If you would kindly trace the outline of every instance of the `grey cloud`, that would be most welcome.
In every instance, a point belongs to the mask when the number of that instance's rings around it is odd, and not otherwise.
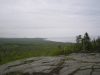
[[[72,36],[74,31],[75,32],[77,36],[78,32],[80,34],[85,32],[86,31],[90,32],[93,36],[94,35],[97,34],[100,29],[100,13],[99,13],[100,11],[99,6],[100,8],[99,0],[0,0],[0,29],[2,29],[0,32],[4,32],[3,29],[8,29],[5,33],[10,32],[13,30],[17,35],[22,36],[15,30],[18,30],[24,34],[24,32],[25,30],[29,30],[29,32],[31,32],[30,30],[39,30],[40,28],[41,32],[36,31],[37,33],[36,37],[37,35],[38,37],[40,33],[41,36],[45,36],[44,34],[44,31],[51,30],[46,33],[47,35],[48,36],[55,36],[53,35],[48,35],[47,33],[48,33],[52,32],[52,28],[53,29],[55,29],[56,31],[53,30],[53,33],[54,31],[56,35],[56,32],[58,37],[58,33],[60,29],[61,33],[61,34],[65,31],[68,36],[70,34],[67,32],[73,33],[71,34]],[[42,31],[41,28],[42,29],[44,29],[43,33]],[[94,33],[92,34],[92,31],[94,31]],[[65,37],[65,35],[61,35],[63,36]],[[95,31],[96,29],[97,31]],[[26,35],[22,35],[24,36]]]
[[[1,33],[0,34],[1,35],[17,35],[14,33],[9,33],[5,32],[7,33],[3,32]],[[0,35],[0,37],[1,37],[1,36]]]

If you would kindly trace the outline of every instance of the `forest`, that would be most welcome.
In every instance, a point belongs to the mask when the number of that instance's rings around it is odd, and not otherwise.
[[[100,37],[99,37],[96,39],[91,40],[91,38],[90,38],[88,33],[86,32],[82,38],[82,35],[80,35],[76,36],[76,43],[68,43],[58,42],[48,41],[44,40],[47,38],[0,38],[0,65],[13,61],[25,58],[33,57],[38,56],[52,56],[63,55],[67,55],[71,53],[93,53],[100,52]]]

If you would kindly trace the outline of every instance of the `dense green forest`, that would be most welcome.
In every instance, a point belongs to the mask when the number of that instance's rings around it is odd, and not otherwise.
[[[12,61],[25,58],[36,56],[51,56],[60,55],[61,53],[61,48],[63,48],[67,46],[68,45],[70,45],[70,43],[52,42],[54,41],[46,41],[45,38],[0,38],[0,64],[2,64]]]
[[[0,38],[0,65],[6,63],[16,60],[30,57],[39,56],[50,56],[63,55],[67,55],[71,53],[86,52],[84,53],[93,52],[100,52],[100,38],[98,37],[97,39],[91,40],[91,39],[88,34],[87,32],[86,32],[83,37],[80,35],[76,36],[76,43],[66,43],[58,42],[48,41],[44,40],[47,38]]]

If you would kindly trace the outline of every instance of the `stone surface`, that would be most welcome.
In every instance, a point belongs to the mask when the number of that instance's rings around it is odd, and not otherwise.
[[[77,71],[74,75],[90,75],[90,74],[92,70],[91,69],[87,69],[85,70],[81,70]]]
[[[63,56],[47,57],[49,56],[45,57],[35,57],[19,60],[5,64],[0,66],[0,75],[100,75],[100,53],[73,53],[67,56],[65,56],[61,55]]]

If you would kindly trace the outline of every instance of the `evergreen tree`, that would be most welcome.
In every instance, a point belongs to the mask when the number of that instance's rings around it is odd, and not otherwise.
[[[83,44],[84,47],[83,47],[86,51],[90,51],[91,47],[90,38],[87,32],[84,34],[84,36],[83,40],[84,38],[83,42],[84,46]]]
[[[76,49],[75,47],[77,53],[78,52],[81,50],[82,50],[82,35],[78,35],[77,37],[76,35]]]
[[[81,43],[82,35],[78,35],[77,37],[76,35],[76,41],[77,43]]]
[[[96,40],[96,46],[97,44],[96,48],[97,46],[97,51],[100,52],[100,38],[99,36]]]
[[[95,37],[91,42],[92,46],[92,50],[94,50],[94,52],[97,48]]]

